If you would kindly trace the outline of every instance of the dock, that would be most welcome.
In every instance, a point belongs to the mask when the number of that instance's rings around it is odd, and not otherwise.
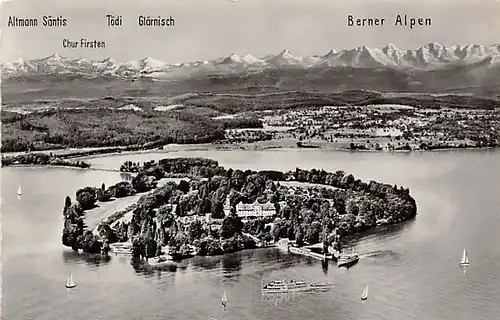
[[[332,259],[332,254],[325,254],[327,255],[317,253],[310,250],[310,249],[302,247],[303,248],[300,248],[291,246],[290,245],[289,250],[291,253],[298,254],[314,258],[323,261],[326,257],[327,261]]]
[[[331,260],[336,261],[340,255],[339,251],[334,250],[330,245],[328,248],[328,252],[326,255],[323,253],[314,252],[311,248],[323,248],[323,244],[320,243],[312,245],[301,247],[296,247],[295,241],[291,241],[287,239],[281,239],[278,243],[278,247],[283,250],[291,253],[296,254],[302,255],[314,258],[322,261],[327,260]]]
[[[109,245],[110,249],[111,252],[114,253],[127,254],[131,254],[132,252],[132,243],[128,242],[124,242],[122,243],[113,243]]]

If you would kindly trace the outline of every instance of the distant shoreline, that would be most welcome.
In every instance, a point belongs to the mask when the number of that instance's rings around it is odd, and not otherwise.
[[[63,158],[69,158],[76,161],[89,160],[98,158],[118,156],[119,155],[130,156],[142,154],[164,154],[183,151],[187,152],[200,151],[264,151],[280,149],[281,150],[298,150],[304,148],[272,147],[266,147],[258,149],[246,148],[241,148],[241,146],[229,145],[233,148],[213,148],[208,147],[202,148],[191,148],[176,150],[159,150],[155,149],[136,151],[114,152],[106,153],[106,152],[79,157],[63,156]],[[459,150],[472,151],[479,151],[493,149],[497,149],[494,147],[480,147],[476,148],[472,147],[465,147],[463,148],[458,147],[454,148],[447,148],[427,150],[393,150],[389,151],[385,150],[353,150],[337,148],[338,149],[328,148],[315,148],[315,150],[349,153],[365,153],[396,154],[418,152],[418,153],[437,152],[446,152]],[[44,167],[61,168],[81,170],[90,170],[122,173],[117,167],[116,169],[106,168],[80,167],[68,165],[34,164],[14,164],[4,165],[2,162],[2,167],[15,167],[19,168],[38,167]],[[2,155],[2,159],[5,157],[9,157],[9,155]],[[62,151],[65,149],[58,149],[58,151]],[[76,151],[74,148],[70,151]],[[50,151],[42,151],[46,153]],[[42,153],[40,152],[32,152],[35,153]]]
[[[7,167],[28,168],[44,168],[48,167],[55,168],[64,169],[85,170],[103,171],[110,172],[121,172],[117,169],[93,168],[91,167],[89,168],[82,168],[70,166],[54,165],[47,164],[43,165],[37,164],[18,164],[14,165],[10,165]]]
[[[77,160],[86,160],[104,157],[123,155],[133,155],[155,153],[164,153],[198,151],[262,151],[278,149],[286,150],[305,149],[286,142],[283,143],[279,140],[266,141],[253,143],[227,144],[203,144],[167,145],[162,149],[154,148],[142,150],[122,151],[123,152],[102,150],[103,148],[90,149],[86,148],[78,148],[56,149],[30,152],[33,153],[43,153],[47,154],[52,153],[54,157],[59,158]],[[495,149],[499,147],[455,147],[439,148],[427,150],[387,150],[357,149],[353,150],[346,148],[334,147],[335,143],[327,143],[327,147],[319,146],[312,149],[337,152],[389,153],[429,152],[438,152],[458,150],[480,150]],[[59,165],[17,164],[13,164],[8,166],[23,167],[36,166],[67,167],[81,169],[90,169],[108,171],[115,171],[119,172],[119,170],[109,169],[83,168]],[[18,156],[26,153],[14,152],[12,153],[3,153],[1,158]],[[88,153],[92,154],[84,155],[77,155],[80,153]]]

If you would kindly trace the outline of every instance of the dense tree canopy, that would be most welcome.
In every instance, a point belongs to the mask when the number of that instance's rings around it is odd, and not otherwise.
[[[277,240],[281,238],[295,239],[298,244],[319,243],[339,245],[340,237],[364,230],[379,224],[395,223],[413,218],[416,214],[416,203],[405,188],[383,184],[373,181],[366,183],[343,171],[329,172],[322,170],[306,170],[298,169],[290,172],[239,170],[221,168],[216,161],[198,158],[170,158],[137,166],[139,174],[129,182],[121,182],[107,189],[114,197],[124,196],[140,192],[150,191],[142,196],[137,203],[130,222],[119,222],[112,231],[107,224],[99,228],[100,236],[110,242],[132,239],[135,256],[152,256],[160,252],[163,246],[169,245],[173,254],[180,257],[189,253],[191,246],[197,247],[199,255],[211,255],[255,247],[255,242],[244,234],[249,233],[264,241]],[[76,234],[77,245],[92,249],[93,245],[88,238],[79,245],[78,237],[86,234],[82,228],[75,228],[73,224],[78,225],[84,209],[90,208],[97,200],[96,194],[104,189],[86,188],[77,191],[77,203],[65,210],[73,222],[65,228],[65,244],[72,246]],[[244,221],[234,215],[234,206],[240,201],[247,203],[271,201],[275,205],[278,217]],[[182,175],[191,177],[178,182],[169,182],[155,189],[157,176],[151,173],[160,173],[164,175]],[[226,197],[230,200],[231,214],[225,215],[223,208]],[[207,213],[213,220],[206,220]]]

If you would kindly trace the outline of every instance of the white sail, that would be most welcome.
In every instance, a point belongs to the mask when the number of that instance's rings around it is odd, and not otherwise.
[[[222,302],[227,302],[227,298],[226,291],[224,291],[222,298]]]
[[[66,283],[66,287],[68,288],[72,288],[76,286],[73,280],[72,273],[69,273],[68,278]]]
[[[461,262],[459,263],[463,265],[467,265],[469,264],[469,260],[467,254],[466,249],[464,249]]]
[[[368,286],[366,285],[361,297],[362,300],[366,300],[368,296]]]
[[[17,195],[20,196],[22,195],[22,189],[20,185],[18,188]]]

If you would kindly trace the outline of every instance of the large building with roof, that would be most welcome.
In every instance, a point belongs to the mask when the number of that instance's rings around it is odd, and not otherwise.
[[[262,204],[257,201],[253,203],[249,204],[245,204],[240,201],[236,206],[236,215],[243,219],[252,219],[259,218],[272,217],[276,214],[276,210],[275,206],[272,202],[268,201],[268,202]],[[226,216],[231,215],[231,206],[229,200],[229,196],[228,196],[225,203],[224,208],[224,212]]]

